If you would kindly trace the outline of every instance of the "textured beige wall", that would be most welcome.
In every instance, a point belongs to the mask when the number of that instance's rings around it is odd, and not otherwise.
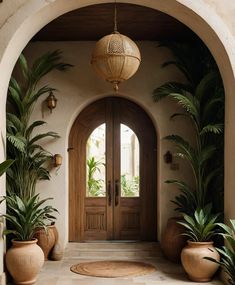
[[[9,1],[4,1],[1,3],[0,4],[0,27],[5,24],[8,19],[21,7],[28,1],[26,0],[7,0]]]
[[[38,189],[43,196],[47,196],[54,197],[54,204],[58,209],[60,213],[57,224],[59,229],[61,240],[66,243],[67,242],[68,210],[68,161],[67,157],[68,137],[71,125],[78,114],[86,105],[93,101],[103,97],[113,95],[112,86],[109,84],[97,78],[90,66],[90,56],[95,42],[69,42],[65,43],[60,42],[32,43],[26,49],[25,53],[31,60],[49,50],[59,49],[64,52],[64,58],[66,62],[73,63],[75,66],[65,73],[55,72],[45,78],[45,84],[50,84],[60,91],[56,94],[58,101],[58,106],[51,115],[42,99],[37,105],[33,115],[33,119],[44,119],[47,123],[46,128],[42,130],[52,130],[58,132],[62,138],[44,145],[53,153],[60,153],[63,157],[63,164],[57,173],[52,170],[52,178],[50,182],[46,181],[40,183]],[[190,127],[184,119],[169,120],[171,113],[177,111],[176,104],[168,100],[164,100],[158,103],[153,103],[152,94],[153,89],[165,82],[171,80],[182,80],[182,75],[173,67],[163,69],[160,67],[163,62],[170,57],[169,51],[163,48],[157,48],[157,43],[151,42],[140,42],[139,46],[141,50],[142,58],[142,62],[139,70],[135,76],[120,86],[120,95],[129,98],[142,106],[152,118],[158,134],[158,171],[155,178],[158,179],[158,204],[156,200],[156,209],[158,206],[158,226],[159,236],[169,216],[174,215],[171,199],[175,195],[176,191],[173,187],[165,184],[164,180],[181,176],[188,179],[190,176],[190,171],[182,165],[181,161],[179,161],[180,169],[177,171],[170,170],[170,166],[163,162],[163,155],[168,149],[172,150],[172,145],[161,139],[168,134],[180,134],[190,136]]]
[[[235,16],[234,18],[235,10],[235,1],[229,0],[205,0],[201,2],[203,2],[208,5],[210,6],[210,8],[214,10],[216,14],[220,16],[223,21],[230,30],[233,35],[235,35]]]

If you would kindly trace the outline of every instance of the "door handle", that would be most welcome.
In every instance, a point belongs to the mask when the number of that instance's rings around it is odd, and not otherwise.
[[[115,180],[115,206],[118,206],[119,202],[119,181],[117,180]]]
[[[108,181],[108,205],[111,206],[112,201],[111,186],[111,181]]]

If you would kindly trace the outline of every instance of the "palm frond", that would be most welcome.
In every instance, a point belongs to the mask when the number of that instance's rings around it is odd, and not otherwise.
[[[169,135],[163,138],[174,143],[176,146],[188,160],[192,166],[195,170],[198,168],[198,161],[196,153],[194,148],[185,140],[180,136],[178,135]]]
[[[57,69],[61,71],[65,71],[66,70],[73,65],[61,62],[62,55],[62,51],[58,50],[54,50],[56,51],[49,52],[38,58],[34,63],[32,67],[31,80],[31,84],[33,85],[37,84],[40,79],[51,71],[55,69]]]
[[[22,73],[25,79],[26,80],[28,81],[30,76],[30,72],[27,61],[24,55],[22,53],[19,57],[19,61],[18,59],[21,69]]]
[[[23,102],[24,103],[26,112],[30,110],[34,104],[35,104],[39,97],[43,96],[44,94],[48,94],[53,91],[57,91],[56,90],[55,88],[52,88],[46,85],[41,88],[36,92],[30,92],[24,97]]]
[[[219,134],[223,133],[223,124],[219,123],[217,124],[209,124],[205,126],[204,126],[200,132],[200,136],[211,133],[214,134],[218,135]]]
[[[22,92],[21,88],[16,79],[12,76],[11,77],[10,81],[9,86],[11,86],[19,96],[21,99],[22,93]]]
[[[7,160],[1,163],[0,164],[0,175],[1,177],[14,162],[14,160]]]
[[[191,90],[190,86],[187,84],[185,84],[177,82],[168,82],[164,84],[157,88],[153,91],[153,97],[156,102],[157,102],[164,98],[168,96],[172,93],[181,93],[184,91],[190,92]]]
[[[23,133],[24,129],[24,125],[20,119],[14,114],[7,112],[6,116],[7,122],[7,131],[10,132],[10,130],[14,130],[14,133]]]
[[[213,145],[207,145],[207,146],[203,148],[199,154],[199,160],[198,158],[200,166],[203,167],[204,164],[209,161],[210,158],[212,157],[216,150],[216,147]]]
[[[47,123],[45,121],[37,120],[38,121],[34,121],[27,129],[25,135],[27,139],[30,137],[33,131],[36,127],[41,126]]]
[[[177,103],[185,109],[190,115],[194,116],[197,122],[199,121],[199,116],[200,112],[199,107],[199,103],[197,99],[191,94],[188,92],[182,92],[182,94],[177,93],[173,93],[169,94],[169,98],[170,97],[177,101]]]
[[[10,85],[8,88],[8,98],[10,101],[14,106],[14,107],[17,111],[18,112],[22,115],[24,112],[24,107],[22,103],[22,100],[19,93],[18,94],[18,90],[14,88]]]
[[[203,96],[207,95],[209,89],[210,90],[215,84],[215,82],[218,78],[218,71],[217,73],[214,69],[207,74],[203,76],[203,77],[197,86],[195,90],[195,97],[200,101],[202,100]]]
[[[29,145],[31,145],[38,141],[39,140],[44,139],[49,137],[54,138],[59,138],[60,136],[55,132],[46,132],[48,133],[44,133],[36,135],[31,139],[30,138]]]
[[[25,150],[26,142],[24,137],[20,135],[16,134],[16,135],[7,134],[7,141],[11,144],[18,150],[21,152],[24,152]]]

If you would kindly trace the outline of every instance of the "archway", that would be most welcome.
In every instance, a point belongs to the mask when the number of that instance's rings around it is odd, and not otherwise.
[[[235,186],[235,179],[234,175],[235,167],[231,159],[235,156],[235,150],[233,146],[235,142],[235,135],[233,131],[233,123],[235,120],[235,97],[233,93],[235,86],[234,74],[235,68],[235,56],[233,52],[235,49],[235,42],[228,28],[215,11],[205,4],[199,4],[194,1],[184,1],[184,4],[177,1],[173,2],[170,0],[161,1],[161,0],[152,1],[148,0],[123,0],[119,2],[136,4],[156,9],[169,14],[181,21],[199,35],[211,51],[215,58],[220,69],[223,78],[226,94],[225,136],[225,214],[226,218],[232,218],[235,214],[232,202],[233,198],[232,190]],[[67,12],[87,5],[87,1],[81,1],[73,0],[69,1],[63,0],[53,1],[31,0],[22,4],[16,12],[12,6],[11,16],[2,26],[0,30],[2,38],[0,49],[0,69],[5,71],[1,74],[0,89],[0,101],[5,103],[6,99],[7,88],[11,72],[20,53],[34,34],[38,31],[45,25],[60,15]],[[1,116],[1,127],[3,134],[5,127],[5,104],[1,104],[0,110]],[[88,5],[102,3],[112,2],[110,1],[100,0],[91,0]],[[1,150],[2,158],[4,152]]]

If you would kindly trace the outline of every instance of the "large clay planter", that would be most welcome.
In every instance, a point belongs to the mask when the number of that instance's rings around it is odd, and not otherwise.
[[[47,231],[44,230],[44,228],[41,228],[36,231],[34,235],[34,237],[38,239],[38,245],[40,246],[44,253],[44,256],[45,260],[48,260],[49,255],[51,251],[55,244],[55,229],[54,231],[55,226],[53,225],[47,227]]]
[[[172,217],[174,218],[169,218],[167,224],[166,228],[162,236],[161,246],[163,253],[166,257],[168,259],[171,261],[176,262],[180,262],[180,257],[182,249],[185,247],[186,243],[186,237],[185,237],[181,235],[185,230],[183,226],[177,223],[177,221],[181,221],[183,219],[179,217]]]
[[[64,252],[63,248],[60,243],[59,241],[59,237],[58,232],[56,226],[53,227],[53,228],[55,239],[55,243],[50,254],[50,259],[56,261],[60,261],[63,257]]]
[[[26,284],[28,285],[36,283],[36,277],[44,263],[44,255],[42,250],[37,244],[37,239],[30,241],[20,241],[12,240],[13,246],[7,251],[6,256],[6,264],[9,272],[13,278],[15,284]]]
[[[213,276],[218,269],[219,265],[215,263],[208,260],[204,259],[204,257],[210,257],[216,259],[218,262],[220,259],[219,253],[217,252],[213,246],[213,242],[197,242],[187,241],[188,245],[182,250],[181,257],[181,261],[184,268],[190,280],[198,282],[206,282],[210,281]]]

